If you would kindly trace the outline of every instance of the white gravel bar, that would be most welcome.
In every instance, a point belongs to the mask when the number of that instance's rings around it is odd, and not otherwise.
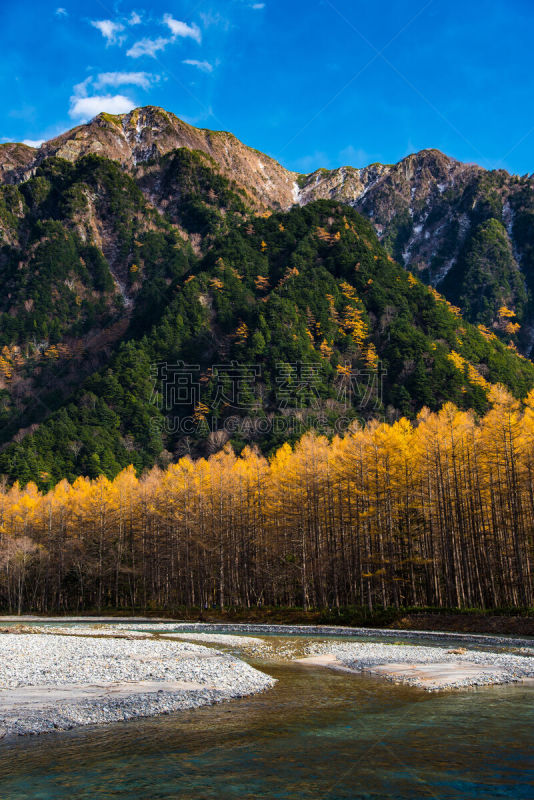
[[[229,648],[252,649],[256,652],[267,645],[264,640],[254,636],[238,636],[229,634],[207,633],[197,633],[165,632],[166,628],[154,625],[150,631],[140,630],[133,626],[95,625],[81,625],[66,627],[56,626],[50,627],[34,626],[34,631],[46,634],[60,634],[66,636],[87,636],[108,637],[130,639],[153,639],[155,634],[161,638],[222,645]],[[28,627],[25,632],[32,632]]]
[[[302,664],[371,672],[394,682],[407,684],[431,691],[527,681],[534,679],[534,650],[530,655],[518,655],[459,648],[451,649],[413,645],[362,642],[326,642],[310,644],[307,649],[309,656],[296,660]]]
[[[0,736],[19,734],[34,734],[86,725],[107,723],[168,713],[215,703],[264,691],[274,685],[274,679],[229,654],[195,644],[153,638],[149,640],[105,637],[44,634],[6,634],[0,636]]]
[[[133,631],[225,633],[244,635],[257,634],[261,636],[268,634],[290,637],[297,636],[324,637],[363,637],[412,641],[423,641],[439,643],[448,642],[453,646],[455,642],[485,647],[534,648],[534,637],[521,637],[504,635],[408,629],[355,627],[326,625],[297,625],[254,623],[210,623],[140,617],[46,617],[31,615],[20,616],[0,616],[0,623],[41,624],[89,623],[91,627],[96,624],[115,628],[119,627],[124,630]]]
[[[260,638],[249,636],[238,636],[230,634],[204,633],[163,633],[159,635],[163,638],[183,640],[198,642],[213,643],[227,646],[228,647],[238,647],[246,649],[252,647],[257,648],[265,645],[265,641]]]

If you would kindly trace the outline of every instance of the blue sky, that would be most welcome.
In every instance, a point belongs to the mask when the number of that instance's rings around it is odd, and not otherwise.
[[[521,174],[534,172],[534,113],[531,51],[534,10],[533,0],[313,0],[157,0],[146,5],[108,0],[45,2],[1,3],[0,140],[34,142],[51,137],[105,110],[118,113],[140,105],[161,105],[196,126],[233,131],[242,141],[277,158],[286,166],[301,171],[344,164],[363,166],[374,161],[393,162],[421,148],[436,147],[459,159]]]

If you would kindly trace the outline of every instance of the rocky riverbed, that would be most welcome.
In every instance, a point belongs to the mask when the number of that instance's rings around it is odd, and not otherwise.
[[[310,644],[307,649],[308,656],[297,660],[302,664],[371,672],[394,682],[407,684],[431,691],[534,680],[534,649],[524,648],[521,655],[505,652],[480,651],[461,647],[447,648],[399,644],[390,644],[367,642],[330,642]]]
[[[153,638],[149,640],[36,633],[0,635],[0,735],[33,734],[91,724],[100,724],[178,711],[260,692],[274,685],[273,679],[231,655],[191,643]]]
[[[394,633],[361,629],[342,629],[348,640],[339,639],[339,632],[317,628],[243,625],[230,630],[225,626],[138,622],[122,624],[103,622],[68,626],[22,625],[0,628],[0,701],[0,735],[34,734],[86,725],[107,723],[180,711],[264,691],[276,683],[271,677],[243,662],[242,656],[259,662],[289,662],[361,672],[370,672],[392,681],[432,691],[525,681],[534,682],[534,645],[533,641],[472,635],[464,637],[462,643],[449,634],[432,633],[431,646],[411,632],[395,643],[368,640],[383,635],[386,640]],[[263,634],[262,639],[250,634]]]

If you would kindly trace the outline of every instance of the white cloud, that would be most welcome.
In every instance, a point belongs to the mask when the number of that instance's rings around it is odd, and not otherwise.
[[[88,88],[93,79],[91,75],[83,81],[77,84],[73,88],[75,98],[76,97],[83,97],[87,96],[88,92]]]
[[[161,37],[156,38],[158,39],[153,39],[145,38],[138,41],[127,51],[126,55],[133,58],[138,58],[142,56],[146,56],[155,57],[157,52],[164,49],[172,40]]]
[[[128,20],[128,24],[132,26],[136,25],[141,24],[142,20],[141,16],[137,13],[133,10]]]
[[[30,147],[34,148],[38,148],[42,145],[45,140],[43,139],[39,140],[23,139],[22,143]]]
[[[127,85],[135,85],[147,90],[152,84],[156,83],[160,80],[159,76],[151,73],[143,72],[107,72],[98,75],[94,82],[94,88],[99,89],[111,86],[115,87]]]
[[[188,59],[183,61],[184,64],[190,65],[195,67],[204,72],[209,73],[213,72],[213,65],[206,61],[201,61],[192,59]]]
[[[174,37],[188,38],[192,38],[200,44],[202,39],[199,27],[194,23],[190,25],[175,19],[169,14],[165,14],[163,20],[165,24],[169,27]]]
[[[155,57],[157,52],[165,49],[170,44],[174,43],[177,38],[190,38],[200,44],[202,40],[202,36],[200,28],[194,23],[190,25],[184,22],[175,19],[169,14],[165,14],[163,18],[163,22],[169,29],[172,34],[170,38],[160,37],[154,39],[148,38],[144,38],[134,43],[127,52],[127,56],[134,58],[145,56]]]
[[[232,26],[231,22],[227,18],[222,16],[219,12],[214,12],[210,10],[207,12],[201,12],[199,15],[202,21],[204,29],[211,27],[218,27],[224,31],[228,31]]]
[[[250,7],[255,10],[260,10],[264,9],[266,4],[264,3],[255,3]]]
[[[116,44],[122,44],[124,37],[117,36],[124,30],[124,25],[118,22],[114,22],[110,20],[101,20],[99,21],[91,21],[91,25],[99,30],[106,41],[107,45]]]
[[[128,113],[136,106],[135,102],[123,95],[99,95],[83,97],[74,95],[71,99],[71,106],[69,112],[69,116],[80,121],[85,121],[92,118],[103,111],[112,114]]]
[[[68,15],[68,13],[65,8],[61,7],[58,7],[55,12],[55,15],[61,17],[67,17]]]

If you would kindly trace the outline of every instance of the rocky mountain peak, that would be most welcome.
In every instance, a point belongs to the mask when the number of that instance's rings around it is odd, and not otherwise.
[[[213,159],[222,174],[234,181],[248,193],[251,204],[276,208],[288,208],[298,200],[297,174],[286,169],[273,159],[245,145],[229,132],[195,128],[162,108],[147,106],[122,115],[100,114],[88,123],[77,127],[45,143],[37,150],[29,149],[28,156],[21,152],[16,158],[14,149],[23,145],[11,145],[12,152],[0,153],[0,168],[9,182],[17,182],[30,176],[33,170],[47,157],[56,156],[72,162],[88,154],[100,155],[119,162],[122,167],[133,173],[136,169],[149,161],[179,148],[201,151]]]

